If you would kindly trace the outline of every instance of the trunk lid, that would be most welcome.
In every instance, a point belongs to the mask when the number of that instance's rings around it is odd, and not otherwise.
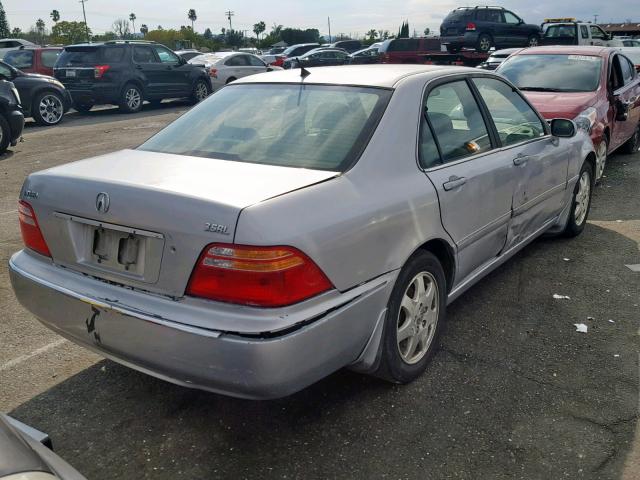
[[[30,175],[23,189],[23,197],[34,209],[47,244],[56,263],[104,279],[175,297],[182,296],[195,263],[205,245],[215,242],[232,243],[239,214],[245,207],[336,177],[337,173],[132,150],[126,150],[57,167]]]

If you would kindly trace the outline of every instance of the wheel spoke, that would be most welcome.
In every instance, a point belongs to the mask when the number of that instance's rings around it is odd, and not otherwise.
[[[398,343],[400,343],[411,337],[415,335],[415,330],[414,323],[412,319],[407,319],[402,326],[399,327],[397,334],[397,339]]]
[[[416,349],[418,345],[418,339],[415,337],[417,336],[413,336],[408,339],[405,349],[406,347],[405,354],[405,358],[410,361],[411,361],[413,356],[414,356]]]

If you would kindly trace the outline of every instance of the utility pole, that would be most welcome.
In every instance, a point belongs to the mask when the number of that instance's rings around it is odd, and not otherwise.
[[[331,26],[330,17],[328,17],[328,22],[329,38],[329,43],[332,43],[331,30]]]
[[[596,24],[598,23],[597,19],[598,21],[598,17],[599,15],[598,14],[594,14],[594,23]]]
[[[79,4],[80,2],[82,5],[83,14],[85,26],[85,30],[87,39],[87,42],[90,43],[89,31],[87,23],[85,9],[85,5],[84,5],[87,0],[79,0]]]
[[[234,12],[229,10],[230,11],[225,12],[226,16],[227,17],[229,22],[229,26],[230,30],[234,30],[232,28],[232,22],[231,17],[235,15]]]

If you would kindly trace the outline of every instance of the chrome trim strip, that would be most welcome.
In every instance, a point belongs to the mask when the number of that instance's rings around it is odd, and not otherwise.
[[[54,212],[54,217],[92,226],[105,228],[122,232],[159,239],[164,239],[164,235],[154,232],[122,226],[114,224],[103,222],[66,214],[58,212]]]

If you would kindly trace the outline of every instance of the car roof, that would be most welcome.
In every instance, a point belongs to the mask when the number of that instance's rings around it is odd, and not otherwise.
[[[580,55],[588,55],[605,57],[615,50],[615,48],[598,46],[541,46],[539,47],[532,47],[520,50],[517,54],[519,55],[536,54],[557,54]]]
[[[375,65],[360,65],[334,66],[311,68],[306,69],[310,74],[304,78],[304,84],[346,85],[385,88],[392,88],[401,80],[409,76],[420,74],[430,74],[435,78],[446,74],[459,73],[478,73],[478,69],[453,66],[418,65],[404,64],[377,64]],[[301,81],[300,68],[281,70],[244,77],[234,82],[234,84],[251,83],[297,83]]]

